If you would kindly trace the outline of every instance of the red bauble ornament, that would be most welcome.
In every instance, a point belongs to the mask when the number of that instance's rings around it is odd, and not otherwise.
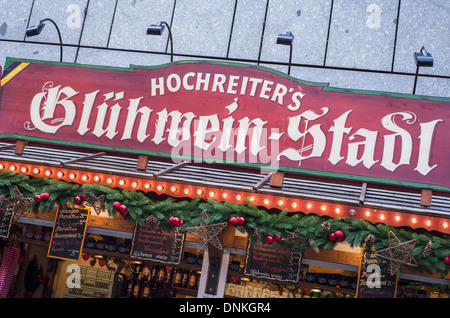
[[[119,208],[119,212],[121,213],[125,213],[127,210],[127,206],[125,205],[121,205]]]
[[[237,217],[231,217],[228,222],[228,225],[231,226],[235,226],[237,225],[239,221]]]
[[[181,227],[184,223],[184,221],[183,220],[179,220],[178,224],[176,225],[179,227]]]
[[[269,236],[266,237],[266,241],[268,244],[272,244],[274,240],[274,238],[273,237],[269,235]]]
[[[128,215],[128,211],[126,210],[123,212],[122,213],[119,209],[119,211],[122,217],[126,217]]]
[[[42,200],[42,196],[40,195],[36,195],[34,198],[34,200],[38,203],[40,203]]]
[[[45,201],[49,199],[50,195],[48,192],[43,193],[41,195],[41,199]]]
[[[81,204],[82,200],[80,196],[76,196],[74,199],[75,204],[77,204],[77,205]]]
[[[87,194],[82,194],[81,197],[82,201],[85,201],[86,199]]]
[[[281,241],[281,236],[280,235],[276,235],[275,237],[274,235],[274,241],[277,242]]]
[[[173,221],[174,217],[172,216],[170,217],[169,218],[169,223],[172,224],[173,224]]]
[[[336,236],[335,233],[330,233],[328,237],[329,240],[334,241],[336,240]]]
[[[444,258],[444,262],[446,265],[450,265],[450,255]]]
[[[335,237],[338,242],[340,242],[344,241],[345,237],[343,232],[339,230],[338,230],[334,233],[335,235]]]
[[[178,225],[180,221],[181,220],[177,217],[173,217],[172,224],[174,225]]]
[[[246,221],[244,217],[239,217],[238,219],[238,223],[241,225],[245,224],[245,220]]]
[[[117,201],[115,202],[114,202],[112,206],[114,208],[112,209],[118,210],[119,210],[119,209],[121,205],[121,203]]]

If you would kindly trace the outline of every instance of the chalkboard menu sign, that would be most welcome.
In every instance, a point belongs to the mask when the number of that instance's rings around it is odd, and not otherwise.
[[[130,252],[130,257],[139,259],[159,262],[167,264],[180,264],[181,260],[183,247],[184,243],[185,235],[180,233],[178,228],[168,230],[150,226],[136,224]]]
[[[48,257],[74,260],[78,260],[83,246],[85,233],[89,214],[89,209],[79,208],[72,208],[64,206],[59,206],[56,216],[51,239],[48,251]]]
[[[8,238],[9,236],[10,228],[11,226],[14,213],[12,208],[4,207],[5,208],[0,208],[0,237],[4,238]]]
[[[249,239],[244,269],[244,275],[273,280],[296,283],[299,281],[300,266],[301,260],[301,254],[298,248],[291,248],[279,242],[275,242],[271,244],[267,244],[262,242],[253,242]]]
[[[357,294],[357,298],[395,298],[397,285],[397,275],[391,275],[389,267],[389,260],[376,256],[374,247],[365,247],[362,252],[358,281]]]

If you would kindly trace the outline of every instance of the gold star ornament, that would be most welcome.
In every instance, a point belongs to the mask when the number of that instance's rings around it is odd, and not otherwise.
[[[20,217],[24,216],[25,217],[33,218],[33,216],[31,212],[28,208],[28,206],[32,203],[34,199],[32,198],[24,198],[17,186],[14,186],[14,197],[8,197],[4,199],[7,203],[7,209],[11,209],[13,213],[14,217],[14,220],[17,221]]]
[[[382,258],[390,260],[390,272],[393,276],[398,270],[402,264],[413,266],[418,266],[417,261],[412,257],[411,253],[414,248],[416,244],[416,240],[411,240],[406,242],[402,242],[398,239],[394,233],[390,231],[388,234],[389,246],[386,248],[379,251],[375,252],[376,255]]]
[[[196,251],[200,251],[204,245],[209,243],[221,250],[223,249],[222,245],[218,237],[220,233],[229,223],[225,222],[214,224],[206,224],[205,219],[209,218],[205,209],[201,212],[202,220],[199,226],[187,228],[186,230],[187,232],[196,236],[200,239],[199,244]]]

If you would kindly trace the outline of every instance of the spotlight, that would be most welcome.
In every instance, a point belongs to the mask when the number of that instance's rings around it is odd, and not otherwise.
[[[292,32],[288,32],[285,34],[280,34],[277,36],[277,40],[276,43],[282,45],[289,45],[290,47],[289,61],[288,70],[288,75],[290,75],[291,64],[292,56],[292,46],[294,38],[294,34],[293,36]]]
[[[44,21],[48,21],[52,23],[55,27],[57,31],[60,43],[60,62],[62,62],[63,58],[63,45],[60,31],[57,25],[52,19],[46,18],[47,19],[39,20],[34,26],[27,28],[26,33],[26,37],[30,37],[35,36],[40,34],[45,25]]]
[[[161,21],[156,24],[154,24],[150,25],[147,29],[147,35],[162,35],[163,32],[165,28],[166,25],[169,33],[169,37],[171,50],[171,62],[173,62],[173,43],[171,30],[169,24],[163,21]]]
[[[417,66],[424,67],[433,67],[433,58],[431,54],[427,52],[423,46],[422,47],[420,50],[420,52],[415,52],[414,55],[414,59]]]
[[[415,52],[414,54],[414,58],[416,66],[415,81],[414,79],[413,95],[415,94],[417,81],[420,66],[421,67],[433,67],[433,58],[430,53],[428,53],[425,49],[423,45],[420,50],[420,52]]]
[[[279,34],[277,37],[277,44],[286,45],[291,45],[293,44],[294,36],[292,33],[293,32],[288,32],[285,34]]]

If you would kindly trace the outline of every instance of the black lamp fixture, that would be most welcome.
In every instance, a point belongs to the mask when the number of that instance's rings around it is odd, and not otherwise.
[[[171,49],[171,62],[173,62],[173,43],[171,30],[169,24],[163,21],[161,21],[156,24],[154,24],[150,25],[147,29],[147,35],[162,35],[163,32],[165,28],[166,25],[169,33],[169,37]]]
[[[433,67],[433,59],[432,55],[425,50],[424,46],[422,46],[420,50],[420,52],[415,52],[414,54],[414,58],[416,66],[415,80],[414,83],[413,94],[415,94],[418,75],[419,69],[421,67]]]
[[[292,56],[292,49],[293,45],[294,35],[290,31],[285,34],[280,34],[277,36],[277,40],[276,43],[282,45],[289,45],[290,47],[289,62],[288,71],[288,75],[290,75],[291,64]]]
[[[60,31],[57,25],[52,19],[48,18],[45,18],[47,19],[39,20],[34,26],[27,28],[26,32],[26,36],[28,37],[35,36],[40,34],[45,25],[44,21],[48,21],[52,23],[56,28],[59,37],[60,45],[60,62],[62,62],[63,58],[63,47],[61,35]]]

